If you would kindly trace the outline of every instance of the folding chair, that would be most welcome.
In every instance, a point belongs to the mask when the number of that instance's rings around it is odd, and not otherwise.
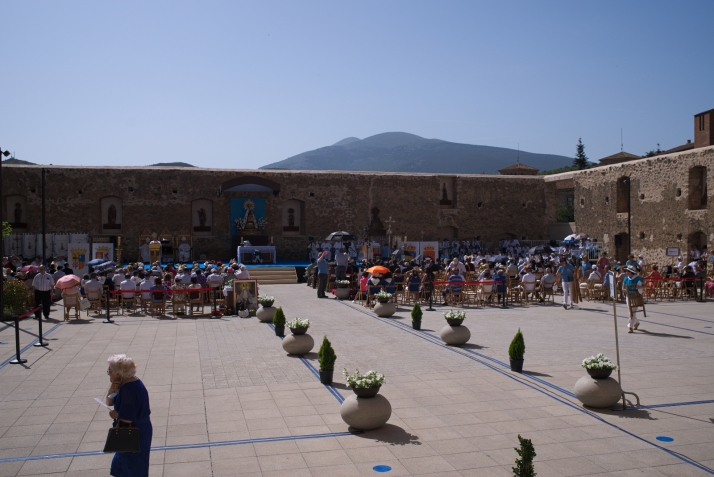
[[[160,316],[166,315],[166,302],[167,300],[166,293],[160,293],[156,292],[152,294],[149,312],[152,317],[156,314],[160,314]]]
[[[200,315],[204,314],[205,301],[204,298],[204,292],[199,290],[195,291],[188,289],[189,301],[189,310],[192,316],[194,313],[194,307],[196,312],[200,309]]]
[[[627,302],[630,318],[634,317],[633,316],[634,312],[641,311],[643,312],[644,317],[646,317],[646,312],[645,308],[644,297],[640,293],[636,292],[631,292],[627,291]]]
[[[87,291],[87,298],[92,306],[87,309],[87,316],[89,316],[90,311],[94,311],[96,313],[101,313],[102,303],[102,296],[100,290],[96,290],[92,291]]]

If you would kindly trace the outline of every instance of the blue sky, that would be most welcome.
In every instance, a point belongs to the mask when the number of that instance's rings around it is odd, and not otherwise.
[[[72,165],[146,165],[158,162],[183,161],[206,167],[254,168],[352,136],[363,138],[381,132],[401,131],[455,142],[517,148],[531,152],[573,155],[580,136],[591,161],[619,151],[622,127],[626,152],[641,154],[658,146],[669,149],[693,138],[693,114],[714,108],[714,66],[711,36],[714,1],[461,1],[257,2],[15,1],[1,3],[0,146],[33,163]]]

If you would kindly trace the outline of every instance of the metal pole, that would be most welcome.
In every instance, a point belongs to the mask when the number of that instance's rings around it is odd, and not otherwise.
[[[4,267],[4,263],[1,263],[4,255],[3,249],[4,247],[4,236],[0,240],[0,266],[3,267],[3,270],[0,270],[0,311],[3,315],[2,317],[4,320],[4,303],[3,299],[4,291],[3,292],[5,276]],[[0,147],[0,206],[4,205],[2,198],[3,198],[2,183],[2,159],[4,155],[4,151]],[[11,257],[8,257],[8,264],[9,264]]]
[[[42,190],[42,244],[42,255],[43,259],[42,263],[47,267],[46,246],[46,242],[45,244],[46,236],[46,229],[45,196],[45,170],[43,167],[42,172],[41,188]]]
[[[37,319],[38,321],[38,342],[33,345],[33,346],[38,347],[44,347],[48,346],[48,343],[43,341],[42,321],[43,313],[41,313]]]
[[[617,320],[616,306],[617,292],[617,279],[616,275],[611,271],[611,294],[613,306],[614,327],[615,331],[616,350],[616,354],[618,378],[618,382],[622,391],[621,370],[620,361],[619,346],[619,342]],[[627,408],[626,407],[626,402],[624,393],[623,391],[622,396],[623,409]]]
[[[627,181],[628,185],[628,242],[628,257],[632,253],[631,248],[631,244],[632,240],[631,235],[631,213],[632,215],[631,208],[631,177],[628,177]]]
[[[110,291],[111,290],[107,289],[106,300],[106,308],[107,313],[106,318],[103,322],[104,323],[114,323],[114,321],[110,319]]]
[[[16,358],[8,363],[13,364],[20,364],[28,362],[26,359],[22,359],[20,355],[20,347],[19,324],[19,317],[16,315],[14,319],[15,323],[15,330],[16,352]]]

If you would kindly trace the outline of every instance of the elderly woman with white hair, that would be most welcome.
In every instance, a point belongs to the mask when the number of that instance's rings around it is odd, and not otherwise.
[[[150,418],[150,410],[148,393],[142,381],[136,377],[136,363],[129,357],[124,354],[118,354],[108,358],[109,366],[107,372],[110,378],[111,384],[105,398],[107,405],[114,406],[114,410],[110,411],[110,417],[115,420],[115,426],[129,425],[140,429],[140,453],[116,453],[111,464],[110,475],[117,477],[148,477],[149,469],[149,461],[153,430]]]

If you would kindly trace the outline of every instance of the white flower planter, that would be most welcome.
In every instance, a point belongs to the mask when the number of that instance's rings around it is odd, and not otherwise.
[[[586,374],[577,381],[574,388],[574,392],[577,399],[581,401],[584,405],[595,408],[609,408],[616,404],[621,398],[622,390],[618,382],[614,378],[596,379]]]
[[[335,295],[338,299],[342,300],[346,300],[349,299],[350,289],[348,288],[341,288],[337,287],[335,291]]]
[[[256,311],[256,315],[261,322],[272,322],[274,315],[278,308],[272,307],[264,308],[261,304]]]
[[[340,408],[340,414],[344,422],[354,429],[363,430],[369,430],[378,428],[382,426],[388,421],[391,416],[391,406],[388,400],[383,396],[379,394],[371,398],[360,398],[353,394],[345,399]]]
[[[391,301],[387,303],[383,303],[377,302],[374,307],[374,311],[377,316],[382,317],[391,317],[396,312],[397,308],[395,304]]]
[[[458,326],[451,326],[447,324],[440,332],[440,336],[445,343],[452,346],[459,346],[464,344],[468,342],[471,336],[470,330],[466,327],[462,325]]]

